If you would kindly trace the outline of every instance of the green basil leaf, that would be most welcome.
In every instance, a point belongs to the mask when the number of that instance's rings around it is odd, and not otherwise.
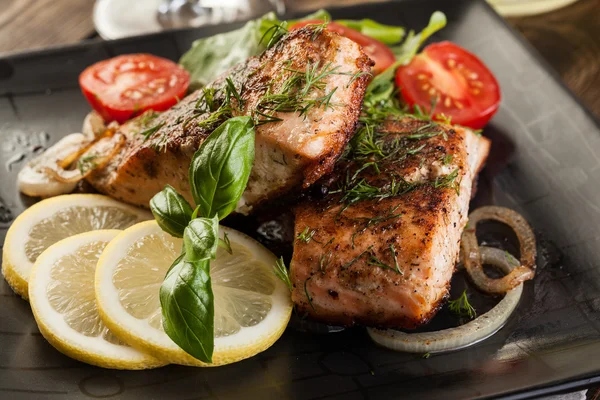
[[[150,209],[161,229],[173,236],[181,238],[183,236],[184,230],[190,221],[193,209],[183,196],[178,193],[172,186],[166,185],[164,189],[153,197],[150,202]]]
[[[360,32],[365,35],[389,45],[398,43],[403,37],[405,33],[405,28],[398,26],[393,26],[381,24],[371,19],[364,19],[360,20],[334,20],[338,23]]]
[[[196,204],[201,208],[199,213],[202,217],[211,218],[217,214],[221,220],[234,210],[246,187],[254,159],[254,126],[250,116],[231,118],[218,127],[202,144],[192,159],[189,172],[191,190]]]
[[[185,229],[183,237],[183,245],[186,261],[198,261],[214,259],[216,256],[216,252],[219,241],[218,234],[219,221],[216,215],[212,218],[199,218],[193,219]]]
[[[210,270],[210,261],[206,260],[191,262],[186,261],[183,253],[172,265],[160,289],[160,297],[163,319],[163,327],[168,336],[180,347],[195,358],[207,363],[212,362],[212,356],[214,348],[214,299],[211,285]]]

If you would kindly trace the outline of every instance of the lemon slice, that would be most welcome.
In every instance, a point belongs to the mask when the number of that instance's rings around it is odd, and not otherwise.
[[[215,344],[212,364],[202,363],[178,347],[163,330],[159,294],[159,290],[169,267],[181,252],[182,241],[163,232],[154,220],[140,223],[124,231],[107,246],[99,261],[96,273],[96,297],[100,314],[105,323],[121,340],[147,353],[171,363],[199,366],[215,366],[233,363],[252,356],[270,347],[283,333],[291,316],[292,306],[289,290],[272,272],[277,258],[256,241],[237,231],[221,226],[219,232],[226,232],[231,242],[233,255],[219,248],[216,259],[211,262],[211,277],[215,307]]]
[[[101,229],[123,229],[143,220],[153,219],[149,212],[119,202],[103,195],[89,194],[70,194],[42,200],[26,210],[15,219],[7,233],[3,248],[2,271],[7,281],[16,293],[27,299],[29,274],[33,265],[37,258],[46,248],[62,239],[84,232]]]
[[[38,258],[32,270],[29,286],[30,304],[42,335],[57,349],[69,357],[94,365],[106,368],[129,369],[144,369],[164,365],[165,363],[130,347],[117,339],[102,322],[97,310],[94,291],[94,278],[97,261],[106,244],[121,232],[117,230],[100,230],[81,234],[62,240],[46,249]]]

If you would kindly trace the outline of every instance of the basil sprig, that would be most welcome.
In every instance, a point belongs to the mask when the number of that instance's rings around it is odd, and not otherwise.
[[[187,353],[204,362],[211,363],[214,346],[214,302],[210,274],[210,261],[215,259],[218,243],[230,251],[229,242],[226,236],[221,240],[218,235],[219,221],[234,210],[246,187],[254,159],[254,127],[251,117],[235,117],[226,121],[207,138],[194,155],[189,172],[190,187],[196,206],[195,210],[175,189],[168,185],[151,199],[150,207],[160,227],[172,236],[183,237],[182,253],[172,264],[160,289],[160,297],[163,319],[163,327],[168,336]]]
[[[189,171],[190,184],[194,200],[199,207],[199,213],[203,216],[209,216],[218,215],[221,220],[234,210],[246,187],[252,166],[254,151],[254,134],[247,134],[253,131],[253,123],[251,117],[236,117],[229,120],[216,129],[203,143],[192,159]]]
[[[164,189],[153,197],[150,202],[150,208],[158,224],[163,230],[171,235],[179,238],[183,237],[184,230],[190,222],[193,211],[190,205],[183,196],[178,193],[172,186],[166,185]]]

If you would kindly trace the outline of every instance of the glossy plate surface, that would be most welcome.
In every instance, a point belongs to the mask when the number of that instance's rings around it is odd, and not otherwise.
[[[373,345],[362,328],[326,335],[303,333],[289,328],[279,342],[257,357],[226,367],[203,369],[173,366],[147,372],[126,372],[103,370],[78,363],[59,354],[41,337],[27,303],[14,295],[4,281],[0,282],[0,399],[34,399],[116,398],[123,399],[170,398],[178,399],[227,398],[330,398],[349,399],[425,398],[456,399],[506,396],[520,398],[590,384],[600,377],[600,126],[548,69],[483,1],[424,1],[420,0],[336,9],[332,12],[336,18],[370,18],[386,23],[422,28],[434,10],[443,10],[449,18],[448,26],[433,39],[450,39],[480,56],[498,78],[504,97],[499,111],[484,133],[494,141],[488,167],[483,171],[474,205],[495,204],[511,207],[522,213],[535,228],[540,244],[538,274],[509,323],[493,337],[469,349],[428,358],[388,351]],[[78,88],[77,75],[87,66],[104,58],[130,52],[147,52],[177,60],[196,38],[232,28],[220,27],[166,33],[111,42],[96,42],[0,59],[0,244],[12,220],[31,202],[16,191],[16,174],[25,161],[66,134],[79,131],[83,118],[89,109]]]

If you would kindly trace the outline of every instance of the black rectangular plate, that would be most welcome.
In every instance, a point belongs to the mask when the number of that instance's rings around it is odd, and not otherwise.
[[[335,18],[372,18],[382,22],[422,29],[434,9],[445,11],[449,25],[433,39],[450,39],[478,54],[491,69],[501,84],[503,99],[499,112],[483,133],[494,140],[491,158],[481,177],[475,204],[500,204],[518,210],[533,224],[541,246],[536,283],[527,285],[527,295],[507,325],[493,337],[469,349],[424,359],[418,355],[397,353],[374,346],[361,328],[323,336],[288,330],[273,347],[258,356],[230,366],[207,369],[172,366],[144,372],[108,371],[75,362],[54,350],[40,335],[27,303],[13,294],[4,280],[0,284],[0,397],[13,399],[102,398],[136,399],[159,398],[344,398],[431,398],[454,399],[504,396],[522,398],[585,385],[598,381],[600,366],[600,126],[539,59],[483,1],[424,1],[420,0],[334,9]],[[83,118],[89,109],[78,88],[77,76],[85,67],[101,59],[128,52],[149,52],[177,60],[194,39],[232,28],[225,26],[165,33],[110,42],[94,42],[0,59],[0,244],[12,220],[28,205],[16,188],[16,173],[39,147],[49,146],[63,135],[80,130]]]

